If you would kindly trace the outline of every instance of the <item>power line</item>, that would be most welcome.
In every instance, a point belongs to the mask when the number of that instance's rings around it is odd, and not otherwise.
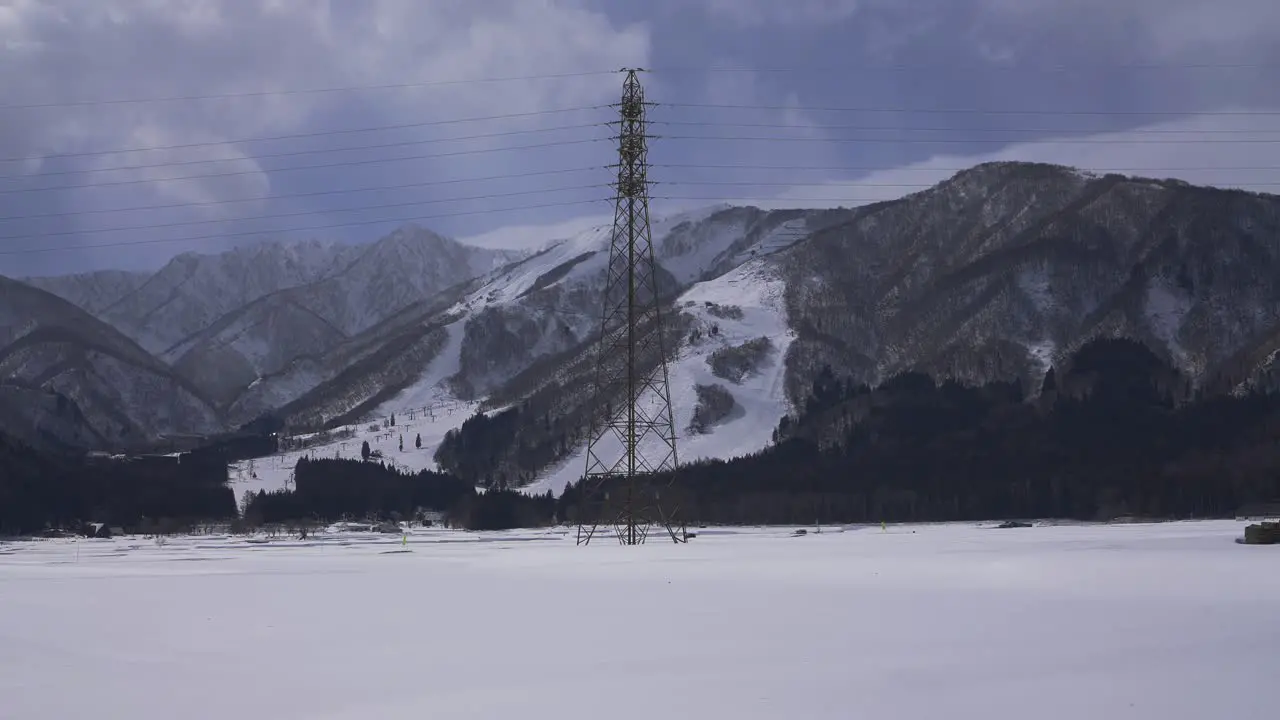
[[[992,63],[975,63],[968,65],[955,63],[937,64],[917,64],[882,65],[862,64],[815,66],[766,67],[722,66],[699,67],[693,66],[662,66],[646,69],[647,73],[658,74],[741,73],[783,74],[821,74],[858,72],[965,71],[1000,72],[1032,72],[1059,73],[1079,71],[1152,70],[1217,70],[1272,69],[1280,68],[1280,64],[1268,63],[1089,63],[1050,65],[1000,65]]]
[[[1240,129],[1202,130],[1197,129],[1185,130],[1139,128],[1118,130],[1110,130],[1095,128],[1007,128],[945,127],[921,127],[885,125],[873,126],[854,124],[826,124],[800,125],[781,123],[745,123],[698,121],[670,121],[656,120],[648,123],[652,125],[699,127],[731,127],[829,131],[834,130],[847,130],[877,132],[1004,132],[1027,133],[1123,133],[1127,135],[1180,135],[1194,133],[1217,135],[1229,135],[1271,133],[1280,133],[1280,129],[1264,129],[1260,130]],[[895,142],[897,139],[884,139],[885,142]]]
[[[890,144],[1007,144],[1026,142],[1028,138],[893,138],[791,137],[686,135],[655,135],[660,139],[669,140],[725,141],[742,142],[811,142],[834,143]],[[1261,144],[1280,143],[1280,138],[1238,139],[1158,139],[1140,140],[1072,138],[1052,138],[1041,142],[1056,144],[1102,145],[1191,144]]]
[[[654,195],[649,199],[654,200],[685,201],[728,202],[768,202],[788,207],[786,203],[833,203],[827,209],[843,208],[848,209],[850,205],[842,205],[848,203],[856,205],[893,202],[903,199],[899,197],[866,198],[846,197],[788,197],[766,196],[742,196],[738,195],[726,196],[661,195]]]
[[[306,89],[294,89],[251,91],[213,94],[143,98],[100,99],[54,102],[0,105],[0,110],[17,110],[64,107],[152,103],[281,96],[312,94],[323,94],[379,90],[399,90],[456,85],[564,79],[618,74],[617,70],[591,71],[506,77],[437,80],[416,82]]]
[[[885,166],[830,165],[826,166],[796,166],[737,164],[652,163],[650,168],[691,169],[704,169],[793,171],[850,172],[909,171],[936,172],[947,172],[954,173],[972,170],[974,166],[939,167]],[[1151,172],[1196,172],[1219,171],[1280,171],[1280,166],[1215,166],[1193,167],[1162,167],[1140,166],[1114,167],[1092,167],[1083,169],[1090,172],[1138,173]]]
[[[200,147],[223,147],[240,143],[291,140],[413,128],[446,126],[450,124],[485,122],[489,120],[523,118],[609,108],[609,105],[583,105],[577,107],[450,119],[357,128],[349,128],[271,136],[231,138],[219,141],[178,143],[174,145],[139,146],[58,154],[0,158],[0,163],[26,163],[31,159],[53,160],[154,151],[196,149]],[[814,124],[808,129],[846,129],[871,132],[999,132],[1032,133],[1124,132],[1128,135],[1188,135],[1192,133],[1209,133],[1213,135],[1243,135],[1280,132],[1280,129],[1175,129],[1137,128],[1118,131],[1096,128],[981,128],[943,127],[866,126],[862,124]],[[535,128],[480,135],[440,138],[328,149],[305,150],[258,156],[265,159],[271,156],[304,155],[313,152],[377,149],[451,140],[474,140],[478,138],[511,136],[608,125],[607,121],[549,128]],[[721,127],[799,129],[794,124],[778,123],[722,123],[703,120],[651,120],[658,126],[693,127]],[[46,176],[65,174],[159,167],[163,165],[176,165],[238,160],[238,158],[179,161],[169,163],[42,173]],[[900,111],[871,109],[866,111]],[[769,106],[755,106],[767,110]]]
[[[240,231],[179,237],[51,247],[0,250],[0,256],[61,251],[178,243],[266,235],[280,235],[330,229],[366,226],[392,222],[399,223],[437,220],[474,215],[593,204],[599,202],[613,203],[615,198],[609,197],[475,210],[406,217],[385,217],[365,220],[265,230]],[[671,194],[651,196],[651,200],[715,202],[765,202],[782,205],[801,203],[831,203],[846,207],[870,203],[892,202],[901,198],[821,197],[733,196]],[[504,193],[468,198],[452,198],[404,204],[409,205],[503,197],[542,192],[552,192],[603,187],[604,184],[579,188],[560,188],[542,191]],[[190,224],[202,224],[193,222],[137,226],[129,230],[146,230]],[[866,183],[856,187],[912,187],[908,184]],[[375,209],[402,205],[401,204],[349,208],[333,211],[340,212]],[[737,183],[655,183],[674,185],[733,184]],[[744,183],[743,185],[801,185],[792,183]],[[238,222],[264,218],[233,218],[219,222]],[[84,233],[118,231],[126,228],[110,228]],[[60,232],[45,235],[72,235],[81,233]],[[282,217],[312,213],[292,213],[272,217]],[[17,237],[5,237],[0,240],[11,240]],[[934,187],[922,183],[921,188]],[[824,183],[809,183],[815,187]]]
[[[157,210],[218,206],[238,203],[316,197],[328,195],[404,189],[465,183],[515,179],[601,170],[603,166],[536,171],[480,177],[462,178],[361,187],[357,188],[259,196],[245,198],[116,208],[66,211],[15,216],[0,217],[0,221],[10,221],[110,213],[120,213]]]
[[[449,202],[460,202],[508,197],[604,188],[609,186],[606,182],[588,185],[497,193],[462,197],[442,198],[341,208],[326,209],[322,211],[310,210],[244,217],[187,221],[65,231],[15,234],[0,237],[0,241],[20,239],[36,235],[43,237],[66,236],[126,231],[136,231],[230,222],[244,222],[345,212],[351,212],[408,207]]]
[[[256,174],[260,172],[276,172],[356,166],[413,160],[443,158],[467,155],[583,144],[616,139],[609,136],[513,146],[380,158],[341,161],[277,168],[270,168],[158,178],[152,178],[0,190],[0,195],[22,193],[201,179]],[[893,138],[801,137],[705,135],[656,135],[666,140],[713,142],[802,142],[876,144],[988,144],[1005,145],[1027,141],[1025,138]],[[529,131],[509,132],[411,141],[356,147],[321,149],[236,158],[182,161],[117,167],[53,172],[35,176],[70,175],[112,171],[131,171],[183,166],[214,162],[246,161],[288,156],[403,146],[451,140],[464,140],[511,135]],[[1044,142],[1069,145],[1172,145],[1271,144],[1280,143],[1280,137],[1268,138],[1195,138],[1141,139],[1055,138]],[[565,126],[532,132],[598,127],[604,123]],[[16,180],[21,176],[5,176],[0,179]]]
[[[206,240],[306,232],[339,228],[364,226],[394,222],[398,223],[417,222],[475,215],[590,204],[602,202],[612,202],[612,198],[593,199],[539,204],[420,216],[393,218],[382,218],[370,220],[326,224],[295,228],[210,234],[186,237],[126,241],[85,245],[63,246],[48,248],[27,248],[12,250],[0,250],[0,256],[78,250],[192,242]]]
[[[222,146],[236,144],[322,137],[337,135],[440,126],[446,125],[523,118],[604,109],[609,105],[596,105],[493,115],[469,117],[344,129],[241,138],[230,138],[225,140],[157,146],[135,147],[37,156],[43,160],[99,156],[103,155]],[[27,157],[0,158],[0,162],[27,162],[33,158]]]
[[[717,104],[703,103],[657,103],[661,107],[704,109],[757,110],[816,112],[896,113],[941,114],[1016,115],[1051,116],[1166,116],[1193,115],[1209,117],[1224,116],[1260,116],[1267,117],[1280,116],[1280,111],[1258,110],[1220,110],[1216,111],[1180,110],[1147,111],[1129,110],[1092,110],[948,108],[831,107],[782,105]]]
[[[533,149],[584,144],[602,141],[611,138],[590,138],[586,139],[559,141],[536,144],[430,154],[405,155],[389,158],[367,159],[258,170],[235,171],[163,178],[150,178],[70,185],[0,190],[0,195],[11,194],[130,185],[157,182],[170,182],[182,180],[200,180],[212,178],[257,174],[261,172],[279,172],[365,165],[423,159],[430,159],[472,155],[505,151]],[[165,167],[163,163],[152,167]]]
[[[476,182],[511,180],[610,169],[606,166],[587,166],[465,178],[454,178],[407,183],[397,183],[353,188],[257,196],[233,199],[65,211],[1,217],[0,221],[13,221],[60,217],[221,206],[239,203],[306,198],[367,192],[397,190]],[[970,167],[896,167],[844,165],[812,166],[793,166],[736,164],[658,163],[650,167],[689,170],[747,170],[801,172],[874,172],[879,171],[945,173],[962,172]],[[728,182],[702,181],[660,181],[656,184],[681,185],[723,185],[784,187],[812,185],[862,187],[929,187],[932,183],[893,183],[861,182],[856,180],[809,183],[797,180],[784,182],[761,180]],[[1151,173],[1166,172],[1280,172],[1280,166],[1159,167],[1136,166],[1092,169],[1097,172]],[[1271,186],[1280,184],[1264,182],[1247,182],[1253,186]]]
[[[432,138],[368,145],[333,148],[325,148],[255,155],[246,157],[188,160],[126,166],[45,172],[39,174],[40,177],[148,169],[183,166],[220,162],[235,162],[325,153],[412,146],[439,142],[484,139],[536,133],[541,133],[602,127],[603,123],[584,124],[534,129],[507,131],[446,138]],[[14,179],[25,176],[0,176],[0,179]]]
[[[780,182],[758,181],[666,181],[656,180],[649,183],[658,186],[726,186],[757,187],[801,187],[858,188],[882,188],[925,189],[934,187],[939,183],[895,183],[844,181],[814,182]],[[1280,182],[1249,182],[1248,185],[1262,187],[1280,187]]]

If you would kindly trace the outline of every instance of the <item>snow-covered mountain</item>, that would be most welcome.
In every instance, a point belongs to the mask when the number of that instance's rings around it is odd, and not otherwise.
[[[1280,198],[1148,179],[1089,175],[1057,166],[995,162],[972,168],[927,191],[857,209],[771,211],[722,205],[654,220],[652,233],[668,320],[671,390],[683,461],[751,452],[767,446],[779,418],[798,407],[823,365],[857,381],[875,382],[909,368],[970,381],[1017,378],[1033,393],[1048,366],[1093,337],[1122,335],[1144,340],[1208,391],[1277,386],[1280,322]],[[474,479],[555,487],[582,472],[581,442],[612,229],[598,228],[552,243],[527,256],[471,248],[410,226],[341,258],[308,262],[311,280],[265,292],[207,321],[163,350],[180,377],[211,400],[228,428],[271,413],[296,430],[313,430],[460,399],[491,413],[510,411],[501,425],[476,424],[446,440],[442,457],[483,448]]]
[[[577,350],[596,328],[612,228],[595,228],[568,239],[552,243],[545,250],[437,294],[432,300],[403,308],[381,323],[349,338],[323,356],[302,356],[286,368],[257,380],[229,409],[231,422],[246,422],[258,414],[274,409],[287,423],[310,428],[350,420],[354,414],[388,412],[387,408],[414,407],[445,399],[480,400],[537,366],[553,363],[566,351]],[[736,253],[749,256],[753,249],[773,250],[801,238],[804,213],[766,213],[757,209],[714,207],[655,221],[653,231],[663,286],[673,292],[688,286],[688,279],[734,265]],[[418,364],[406,361],[406,356],[418,357]]]
[[[62,297],[88,312],[97,315],[140,288],[150,277],[150,273],[107,269],[98,271],[63,276],[24,278],[23,282]]]
[[[167,433],[206,433],[215,431],[222,425],[215,411],[198,390],[121,333],[72,304],[48,292],[0,276],[0,423],[7,432],[33,443],[85,448],[145,447]]]
[[[367,245],[354,246],[314,241],[283,243],[262,242],[214,255],[181,254],[149,278],[102,272],[62,278],[38,278],[30,280],[92,311],[161,358],[223,408],[233,405],[257,380],[283,373],[296,360],[317,360],[351,338],[400,312],[410,312],[416,304],[427,302],[450,286],[469,280],[521,257],[520,253],[467,246],[411,224]]]
[[[234,420],[244,419],[244,409],[256,404],[237,402],[257,381],[287,374],[301,378],[298,370],[318,363],[340,371],[324,359],[327,353],[345,357],[340,347],[350,339],[354,346],[367,347],[360,335],[401,315],[409,318],[446,291],[518,258],[519,253],[471,247],[415,226],[406,226],[367,246],[348,263],[316,281],[269,294],[220,318],[216,323],[170,348],[163,357],[225,406],[233,406]],[[317,386],[292,380],[286,384],[296,392],[307,392]],[[314,378],[328,380],[333,373],[312,374]],[[279,401],[292,393],[274,396]]]
[[[803,239],[770,254],[768,240],[749,243],[724,265],[682,268],[685,277],[702,277],[672,304],[669,330],[676,348],[669,377],[683,461],[751,452],[765,447],[778,420],[801,404],[822,366],[857,381],[875,383],[904,370],[918,370],[971,382],[1017,378],[1032,394],[1050,365],[1097,336],[1126,336],[1144,341],[1211,392],[1275,384],[1280,329],[1280,197],[1112,175],[1097,177],[1061,167],[1021,163],[996,163],[974,167],[927,191],[850,211],[787,215]],[[533,482],[533,489],[558,488],[582,472],[583,421],[591,368],[581,343],[491,389],[481,409],[516,413],[504,423],[476,425],[445,441],[445,457],[466,447],[481,448],[482,462],[468,462],[477,482]],[[521,318],[543,318],[527,303],[504,306],[499,332],[477,333],[495,349]],[[779,214],[755,211],[764,237],[778,237]]]
[[[900,200],[864,208],[850,222],[828,229],[779,259],[787,284],[787,308],[800,339],[788,359],[791,396],[796,399],[817,367],[825,363],[860,380],[873,381],[907,368],[974,381],[1009,379],[1038,380],[1051,365],[1095,336],[1123,336],[1142,340],[1193,379],[1220,390],[1246,379],[1254,363],[1235,363],[1273,345],[1280,318],[1280,196],[1193,187],[1180,182],[1084,174],[1062,167],[1021,163],[993,163],[970,169],[931,189]]]
[[[499,268],[522,257],[520,252],[487,249],[466,245],[417,226],[408,225],[365,247],[363,252],[347,266],[323,280],[298,289],[291,297],[349,335],[361,332],[383,321],[405,308],[431,299],[444,290]]]
[[[453,308],[466,318],[461,347],[461,372],[455,379],[457,392],[467,400],[486,395],[532,365],[537,360],[576,348],[598,329],[609,255],[612,227],[600,227],[554,245],[542,253],[490,277],[485,284]],[[657,262],[659,293],[677,293],[703,277],[716,277],[751,258],[769,255],[802,239],[815,228],[809,221],[829,214],[821,211],[763,211],[758,209],[715,206],[655,220],[650,228]]]
[[[258,299],[223,316],[211,326],[172,347],[162,357],[172,363],[175,371],[206,391],[220,407],[233,403],[248,387],[261,378],[278,372],[300,357],[320,357],[347,338],[342,331],[306,307],[292,300],[288,290]]]
[[[360,253],[360,247],[316,240],[290,242],[260,241],[215,254],[184,253],[173,258],[158,271],[151,273],[106,270],[63,276],[21,278],[24,283],[58,295],[108,323],[158,356],[207,329],[224,317],[273,292],[315,282],[346,266]]]

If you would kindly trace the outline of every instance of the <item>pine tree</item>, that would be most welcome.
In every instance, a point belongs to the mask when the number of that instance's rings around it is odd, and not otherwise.
[[[422,442],[420,434],[417,434],[415,441],[415,447],[420,450],[422,446]]]
[[[404,443],[403,436],[402,434],[399,438],[399,449],[402,453],[404,449]]]
[[[396,421],[394,413],[391,413],[390,418],[390,425],[394,427],[396,425]]]
[[[366,461],[370,458],[371,450],[369,444],[367,440],[363,441],[361,451],[362,459]]]

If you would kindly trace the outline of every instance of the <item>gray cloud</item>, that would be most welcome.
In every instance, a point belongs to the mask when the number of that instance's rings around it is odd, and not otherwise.
[[[618,67],[647,60],[648,36],[643,25],[616,26],[603,14],[572,0],[537,4],[513,0],[434,2],[359,0],[200,3],[157,0],[69,0],[59,3],[8,3],[0,33],[10,52],[0,90],[7,101],[28,105],[89,99],[166,97],[247,93],[276,90],[422,83],[452,79],[563,74]],[[343,152],[334,148],[544,129],[607,120],[602,110],[267,143],[238,143],[235,139],[522,113],[604,104],[615,100],[619,78],[599,75],[556,80],[427,86],[357,92],[283,94],[196,101],[8,109],[0,144],[5,157],[35,157],[125,148],[226,142],[206,147],[47,160],[36,167],[4,163],[0,218],[66,209],[77,211],[237,199],[515,173],[553,161],[562,168],[601,164],[605,155],[569,145],[541,151],[473,152],[588,137],[582,130]],[[0,235],[30,234],[31,242],[3,241],[11,246],[93,244],[350,222],[385,217],[445,214],[496,207],[495,202],[437,203],[376,212],[334,213],[336,208],[514,192],[511,182],[504,185],[439,187],[278,202],[0,222]],[[314,210],[311,218],[48,238],[47,233],[204,220],[212,216],[247,217]],[[110,250],[115,261],[151,265],[176,249],[168,244]],[[50,267],[62,267],[67,255],[0,256],[0,271],[37,258]],[[231,162],[113,171],[104,168],[186,162],[204,158],[240,158]],[[307,171],[287,168],[382,158],[395,161]],[[564,186],[608,179],[599,174],[566,176]],[[271,160],[264,156],[311,149],[331,151]],[[64,188],[41,193],[14,193],[25,188]],[[351,237],[367,237],[372,228],[352,229]],[[164,180],[193,175],[222,175],[202,179]],[[506,205],[538,203],[536,196]]]
[[[691,198],[784,196],[792,203],[851,195],[846,183],[909,176],[992,157],[1038,159],[1164,167],[1238,154],[1277,167],[1274,143],[1139,143],[1144,131],[1197,122],[1217,133],[1234,117],[1213,114],[1225,108],[1280,108],[1280,90],[1269,67],[1191,68],[1195,63],[1280,64],[1280,7],[1271,0],[1037,0],[748,0],[545,0],[274,0],[260,3],[165,0],[0,0],[0,104],[31,105],[82,100],[252,93],[263,95],[195,101],[0,108],[0,158],[0,202],[0,248],[77,246],[78,252],[0,256],[0,273],[59,272],[94,266],[155,266],[180,250],[216,250],[267,229],[289,237],[372,238],[409,216],[443,232],[504,246],[538,242],[608,216],[607,188],[558,190],[608,182],[612,151],[606,127],[574,128],[612,119],[610,108],[258,142],[241,139],[434,122],[615,103],[621,78],[608,72],[628,64],[654,68],[644,79],[654,110],[653,175],[656,212],[711,202]],[[595,73],[510,82],[431,84],[437,80]],[[1280,174],[1225,172],[1204,181],[1262,183]],[[901,112],[910,109],[1030,109],[1032,114]],[[213,238],[90,250],[89,245],[208,236]],[[398,84],[397,88],[325,93],[275,91]],[[822,171],[715,168],[710,165],[830,168]],[[474,182],[452,180],[554,171],[572,172]],[[193,144],[205,146],[130,153],[102,151]],[[770,109],[683,107],[688,103],[763,106]],[[1280,118],[1261,117],[1255,129],[1280,131]],[[126,212],[121,208],[179,204],[184,207]],[[501,212],[507,209],[552,203],[578,204]],[[105,227],[170,226],[97,233]],[[106,168],[187,163],[122,171]],[[707,73],[713,65],[747,70]]]
[[[697,4],[713,18],[726,19],[744,27],[759,27],[780,24],[798,24],[805,25],[843,20],[852,16],[859,10],[864,0],[793,0],[785,3],[774,0],[704,0]]]

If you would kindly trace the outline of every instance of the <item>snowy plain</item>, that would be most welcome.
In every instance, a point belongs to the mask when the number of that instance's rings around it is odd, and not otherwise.
[[[4,720],[50,720],[76,717],[311,720],[430,718],[878,718],[1194,719],[1271,717],[1280,699],[1280,556],[1274,547],[1236,545],[1243,522],[1191,522],[1150,525],[1064,525],[1005,530],[971,524],[829,528],[797,538],[791,528],[703,529],[687,546],[654,540],[642,547],[622,547],[606,537],[577,548],[566,528],[495,533],[419,530],[402,537],[322,533],[311,540],[251,544],[234,537],[173,538],[164,547],[140,538],[0,544],[0,712]]]

